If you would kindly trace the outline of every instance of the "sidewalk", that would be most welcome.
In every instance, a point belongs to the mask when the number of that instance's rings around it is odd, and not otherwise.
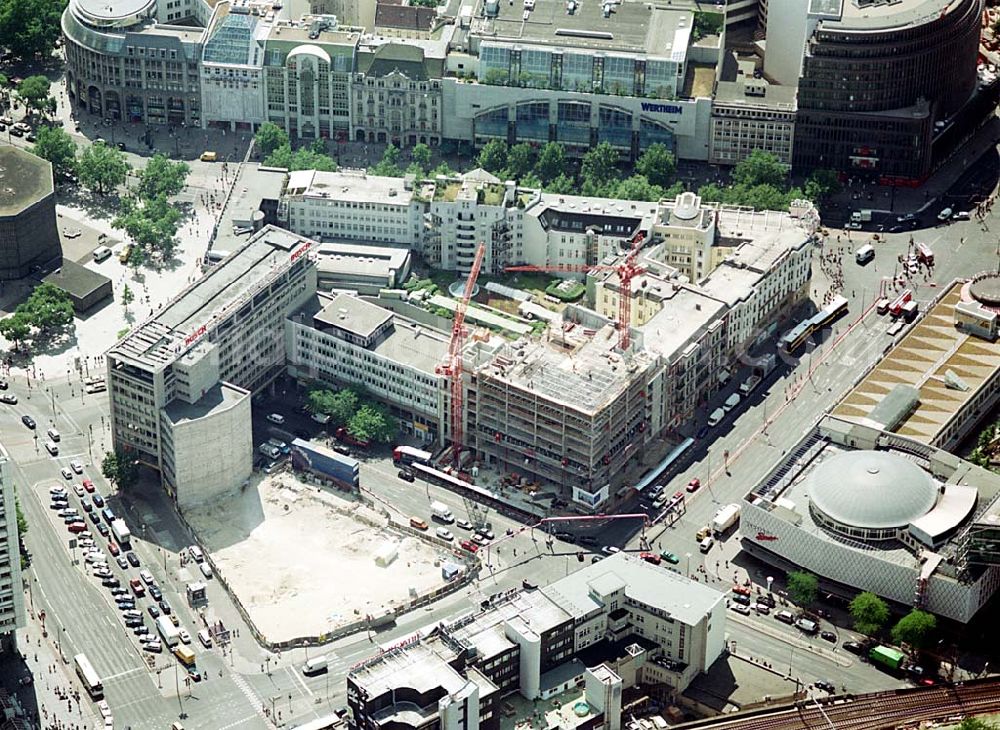
[[[55,644],[54,635],[50,632],[44,638],[38,614],[33,610],[29,610],[27,627],[17,631],[18,647],[33,678],[33,683],[17,692],[32,727],[46,730],[103,727],[103,721],[93,712],[93,704],[82,688],[73,670],[71,657],[66,656],[67,662],[63,661]],[[26,609],[31,604],[26,600]]]

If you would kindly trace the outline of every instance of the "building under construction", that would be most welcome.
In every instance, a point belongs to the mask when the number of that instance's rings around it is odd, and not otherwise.
[[[470,403],[469,422],[475,424],[476,450],[480,457],[508,472],[524,474],[548,482],[573,487],[575,500],[593,506],[603,502],[630,460],[642,448],[652,415],[651,381],[656,377],[657,360],[641,350],[624,356],[616,347],[619,335],[611,323],[594,329],[567,321],[543,342],[520,341],[505,344],[476,375],[476,402]]]

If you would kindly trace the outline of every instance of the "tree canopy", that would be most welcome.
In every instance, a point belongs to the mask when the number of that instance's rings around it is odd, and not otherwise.
[[[335,161],[325,153],[312,147],[302,147],[297,150],[293,151],[289,143],[285,143],[274,150],[265,160],[265,164],[269,166],[285,168],[291,171],[304,170],[335,171],[337,166]]]
[[[539,154],[535,168],[535,172],[541,180],[543,184],[547,184],[556,178],[565,173],[566,162],[564,149],[562,145],[556,142],[550,142],[543,146]]]
[[[492,173],[496,174],[503,170],[507,164],[507,147],[506,143],[500,140],[491,140],[481,149],[477,159],[478,166]]]
[[[29,297],[17,306],[12,316],[0,320],[0,334],[14,343],[16,349],[37,330],[38,337],[45,337],[73,322],[74,314],[73,306],[68,294],[51,283],[41,283],[34,289]]]
[[[756,149],[734,167],[730,176],[732,181],[736,185],[744,185],[751,188],[758,185],[769,185],[779,188],[784,187],[789,170],[787,166],[779,161],[775,155],[762,150]]]
[[[601,142],[586,153],[582,161],[580,173],[584,194],[599,194],[606,184],[619,178],[619,152],[607,142]]]
[[[411,157],[414,163],[418,165],[425,171],[429,169],[432,158],[432,152],[429,146],[424,143],[417,143],[411,151]]]
[[[349,389],[343,389],[335,392],[327,389],[315,389],[308,392],[308,407],[312,413],[330,416],[334,426],[343,426],[347,424],[358,409],[359,398],[355,392]]]
[[[24,58],[49,54],[55,48],[55,44],[61,33],[60,17],[66,5],[65,0],[0,0],[0,36],[3,40],[3,44],[17,57]]]
[[[160,152],[152,157],[140,173],[139,180],[136,186],[136,192],[142,200],[152,200],[162,195],[168,197],[176,195],[183,190],[190,167],[183,161],[173,162]]]
[[[668,186],[673,183],[676,172],[676,161],[672,152],[662,143],[654,143],[647,148],[635,165],[636,172],[646,177],[651,185]]]
[[[38,74],[27,77],[20,83],[17,89],[17,93],[27,107],[39,111],[44,110],[49,94],[51,85],[49,80],[46,76]]]
[[[279,126],[271,122],[264,122],[258,130],[255,136],[255,143],[260,152],[261,158],[267,158],[278,149],[284,146],[290,146],[290,141],[286,132]]]
[[[900,644],[904,643],[917,648],[925,647],[936,628],[936,618],[933,614],[914,608],[910,613],[900,619],[892,628],[891,635],[894,642]]]
[[[874,593],[865,591],[861,593],[852,600],[849,609],[854,622],[855,629],[863,634],[872,635],[878,633],[888,620],[890,613],[887,603]]]
[[[122,490],[128,489],[138,483],[139,469],[137,461],[125,451],[108,451],[102,460],[101,469],[102,475],[112,483],[117,489]]]
[[[130,168],[122,152],[104,143],[99,142],[87,146],[78,159],[77,168],[80,180],[84,185],[100,195],[104,195],[118,186],[124,184],[128,172]]]
[[[396,437],[399,428],[396,420],[389,415],[384,406],[371,402],[361,405],[348,423],[347,430],[355,438],[376,443],[391,443]]]
[[[161,194],[150,200],[142,201],[132,198],[126,198],[122,203],[122,210],[111,222],[112,227],[124,230],[146,255],[158,251],[163,258],[167,258],[172,254],[177,242],[176,237],[181,215],[177,208],[169,203],[165,195]]]
[[[797,605],[808,605],[814,602],[818,594],[818,580],[816,576],[810,573],[803,571],[791,571],[787,577],[787,593]]]
[[[524,177],[533,171],[536,159],[535,150],[529,143],[520,143],[512,146],[508,149],[507,156],[507,163],[503,171],[502,178],[523,181]]]
[[[56,173],[71,172],[75,169],[76,163],[77,146],[69,134],[61,128],[56,127],[40,126],[37,132],[37,139],[32,150],[34,154],[50,162]]]

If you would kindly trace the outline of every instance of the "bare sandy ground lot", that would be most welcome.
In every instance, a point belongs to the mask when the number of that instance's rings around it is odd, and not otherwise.
[[[297,481],[292,474],[285,473],[264,477],[256,487],[185,514],[214,562],[259,629],[272,642],[304,636],[317,636],[368,615],[380,615],[385,609],[443,585],[440,564],[450,553],[421,539],[390,530],[384,517],[369,509]],[[399,544],[399,556],[387,567],[377,565],[373,556],[390,540]]]

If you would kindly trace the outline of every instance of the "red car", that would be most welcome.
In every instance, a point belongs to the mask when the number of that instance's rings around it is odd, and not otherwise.
[[[639,557],[646,561],[655,565],[660,565],[661,561],[661,557],[655,553],[647,552],[642,552]]]
[[[475,543],[469,540],[462,540],[459,545],[464,549],[472,553],[478,552],[479,546]]]
[[[75,533],[77,534],[85,532],[87,528],[86,524],[81,522],[75,522],[71,524],[67,528],[71,533]]]
[[[673,501],[678,501],[682,499],[684,495],[681,491],[678,491],[674,493],[673,497]]]
[[[95,492],[95,487],[93,482],[89,479],[85,479],[82,481],[82,485],[86,491],[86,492],[91,493]]]
[[[119,545],[113,542],[109,542],[107,546],[109,552],[113,557],[117,557],[120,553]]]
[[[732,592],[738,594],[749,596],[752,594],[750,588],[745,586],[734,584],[732,588]]]
[[[145,595],[145,588],[140,579],[137,578],[129,580],[129,584],[133,593],[138,597],[141,597]]]
[[[693,478],[688,484],[686,488],[688,493],[692,493],[698,490],[701,486],[699,478]]]

